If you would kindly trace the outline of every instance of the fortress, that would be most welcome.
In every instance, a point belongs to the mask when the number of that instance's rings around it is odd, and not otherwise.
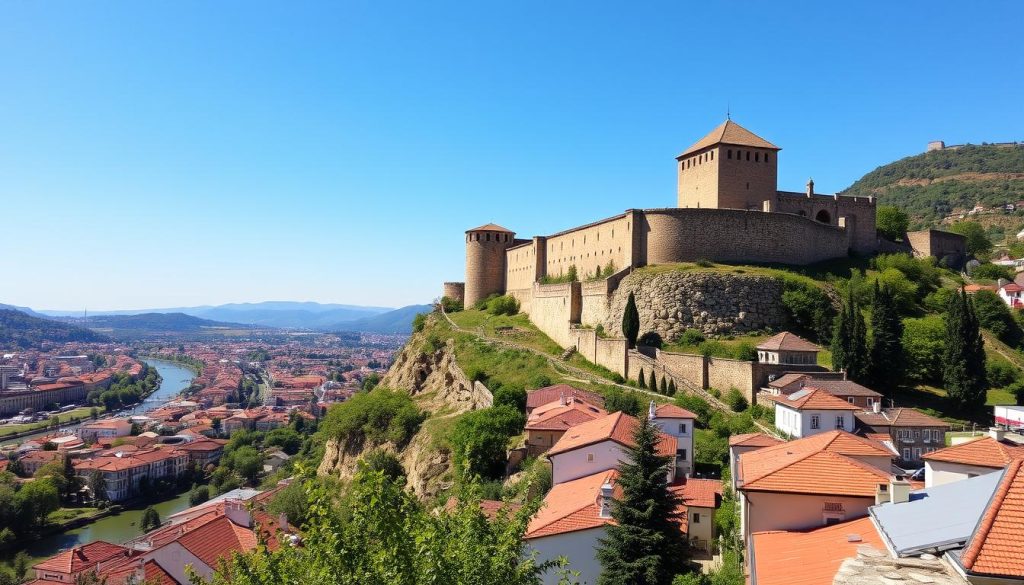
[[[630,209],[621,214],[554,234],[519,240],[512,231],[492,223],[466,231],[466,283],[445,283],[445,294],[470,306],[492,294],[512,294],[529,307],[535,283],[564,276],[574,266],[581,279],[600,273],[607,275],[647,265],[702,260],[741,263],[809,264],[849,255],[850,251],[870,255],[880,246],[875,231],[875,198],[816,194],[810,180],[804,193],[777,190],[777,165],[780,148],[728,119],[677,157],[677,208]]]
[[[629,293],[635,291],[642,332],[656,331],[669,341],[686,328],[695,327],[709,334],[774,330],[787,324],[781,306],[782,287],[775,278],[702,273],[698,271],[633,272],[643,266],[705,260],[729,263],[806,265],[856,254],[898,252],[937,257],[953,266],[965,257],[964,236],[935,230],[908,233],[899,244],[879,237],[876,232],[876,202],[874,198],[816,194],[811,180],[804,193],[777,190],[778,147],[728,120],[676,157],[678,179],[676,208],[628,209],[622,214],[546,236],[518,239],[512,231],[493,223],[466,231],[466,282],[445,282],[443,294],[470,307],[493,294],[513,295],[533,324],[564,348],[575,348],[584,358],[632,380],[640,370],[701,388],[739,388],[750,400],[770,376],[807,366],[781,365],[668,352],[653,348],[631,349],[621,334],[621,318]]]

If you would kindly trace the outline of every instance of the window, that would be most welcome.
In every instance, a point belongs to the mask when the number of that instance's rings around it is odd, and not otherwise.
[[[746,153],[746,160],[749,161],[750,161],[750,153],[748,150]]]
[[[699,524],[700,522],[700,514],[698,513],[694,513],[692,522],[695,524]]]
[[[686,457],[687,453],[686,449],[677,449],[676,454],[677,458],[681,459],[682,460],[686,460]]]
[[[755,162],[760,162],[760,153],[755,152]]]
[[[915,447],[914,446],[913,451],[914,460],[920,460],[921,456],[921,451],[922,451],[920,447]]]
[[[733,150],[729,149],[727,151],[727,159],[732,159],[732,151]]]
[[[848,402],[851,404],[855,403],[854,402],[854,397],[850,396],[852,397],[848,397]]]
[[[764,158],[764,162],[769,162],[769,154],[767,153],[765,153]]]
[[[594,454],[592,453],[588,453],[587,456],[587,462],[593,462],[594,460]]]
[[[934,430],[932,431],[933,435],[933,440],[936,442],[943,442],[943,434],[941,430]]]
[[[680,423],[678,427],[678,432],[681,434],[685,434],[687,431],[687,424],[685,423]]]
[[[866,402],[869,407],[873,406],[874,403],[874,399],[871,397],[867,397]]]
[[[813,415],[811,416],[810,427],[812,429],[819,429],[820,427],[820,416],[818,415]]]
[[[919,439],[921,435],[920,431],[919,429],[915,429],[913,432],[914,439]]]
[[[714,161],[714,151],[711,151],[710,154],[710,160]]]
[[[904,447],[902,450],[903,454],[903,458],[906,462],[907,461],[911,460],[911,451],[909,447]]]
[[[835,418],[835,428],[838,429],[843,429],[845,426],[845,417],[842,415],[837,415]]]

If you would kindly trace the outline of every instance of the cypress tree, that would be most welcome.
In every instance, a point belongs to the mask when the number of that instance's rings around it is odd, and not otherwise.
[[[845,304],[835,317],[831,347],[833,369],[839,371],[847,368],[847,350],[851,327],[849,320],[849,313]]]
[[[847,351],[847,370],[849,379],[859,382],[863,382],[867,380],[869,361],[867,343],[867,330],[864,318],[858,303],[854,300],[851,305],[850,310],[851,335]]]
[[[955,406],[971,412],[979,410],[985,404],[987,383],[985,368],[985,356],[979,323],[971,302],[963,289],[951,298],[945,318],[946,326],[946,346],[944,354],[943,381],[948,396]]]
[[[650,390],[655,391],[657,390],[657,382],[654,370],[652,370],[649,377],[647,386]]]
[[[660,437],[657,428],[643,416],[636,426],[633,439],[635,445],[627,450],[625,461],[620,465],[617,487],[621,489],[621,496],[612,501],[611,516],[617,523],[606,525],[606,536],[599,541],[597,556],[603,570],[598,580],[598,585],[667,585],[671,583],[676,572],[686,565],[686,550],[680,527],[679,507],[681,503],[677,495],[668,489],[667,473],[671,458],[657,454],[656,448]]]
[[[622,331],[627,340],[629,348],[635,348],[640,326],[640,319],[633,292],[630,292],[623,315],[622,322]]]
[[[886,390],[891,392],[902,377],[904,358],[902,341],[903,325],[898,313],[894,296],[890,286],[880,287],[876,281],[874,291],[873,311],[871,320],[872,324],[872,333],[869,352],[869,381],[878,389]]]
[[[660,393],[663,394],[667,395],[668,393],[668,386],[667,381],[665,376],[663,376],[661,380],[660,387]]]
[[[671,379],[669,383],[668,390],[668,394],[669,396],[673,396],[677,393],[677,388],[675,384],[674,379]]]
[[[642,368],[641,368],[638,375],[638,383],[639,387],[643,388],[647,388],[647,383],[646,381],[644,372]]]

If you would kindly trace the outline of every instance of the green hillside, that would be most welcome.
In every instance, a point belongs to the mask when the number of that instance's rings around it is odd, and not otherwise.
[[[948,215],[969,210],[979,203],[987,208],[1024,200],[1024,145],[1009,147],[986,145],[969,145],[959,148],[928,152],[902,159],[873,170],[851,185],[843,194],[848,195],[876,195],[883,204],[895,205],[910,214],[912,228],[935,225]]]
[[[91,342],[106,341],[106,337],[87,329],[47,319],[38,318],[16,310],[0,309],[0,349],[22,349],[37,348],[44,342],[60,343],[71,342]]]

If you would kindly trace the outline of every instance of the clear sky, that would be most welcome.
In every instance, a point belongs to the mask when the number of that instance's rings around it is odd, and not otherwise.
[[[463,280],[463,230],[494,220],[526,237],[550,233],[637,207],[667,207],[675,204],[674,156],[722,121],[729,106],[734,120],[781,147],[779,187],[798,191],[812,175],[818,192],[834,192],[881,164],[922,151],[930,139],[949,143],[1024,140],[1024,3],[1018,2],[730,2],[451,2],[10,1],[0,4],[0,302],[46,309],[121,309],[268,300],[308,300],[391,306],[425,302],[438,296],[442,280]]]

